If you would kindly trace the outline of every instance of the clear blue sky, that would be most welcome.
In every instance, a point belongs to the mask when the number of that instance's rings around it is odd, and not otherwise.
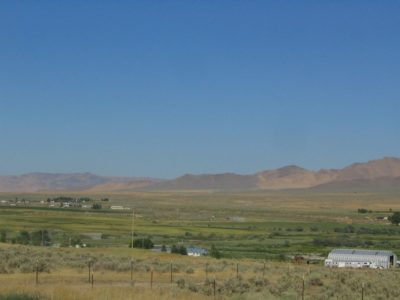
[[[50,172],[78,172],[87,171],[107,175],[145,176],[171,178],[185,173],[232,172],[247,173],[293,164],[312,169],[342,167],[350,163],[388,156],[400,156],[400,1],[194,1],[0,1],[0,174],[18,174],[35,171]]]

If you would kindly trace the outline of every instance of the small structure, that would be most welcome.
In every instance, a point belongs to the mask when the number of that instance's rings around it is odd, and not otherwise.
[[[124,210],[124,207],[122,206],[111,206],[110,209],[115,210]]]
[[[325,261],[325,266],[330,267],[337,267],[341,268],[345,267],[358,268],[371,268],[375,269],[379,268],[381,269],[385,268],[386,269],[396,265],[397,260],[397,256],[393,252],[389,251],[381,250],[369,250],[347,249],[334,249],[329,253],[328,257]]]
[[[208,255],[208,250],[204,249],[205,248],[192,247],[188,247],[187,250],[187,254],[188,256],[192,256],[196,257]]]

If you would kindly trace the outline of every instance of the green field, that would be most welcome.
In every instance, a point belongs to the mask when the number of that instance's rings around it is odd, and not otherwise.
[[[400,229],[382,218],[389,216],[392,211],[400,210],[400,193],[332,193],[296,191],[259,192],[157,192],[101,195],[45,194],[0,194],[0,200],[25,199],[30,201],[27,207],[12,207],[5,205],[0,206],[0,230],[7,232],[7,238],[10,242],[20,231],[48,230],[53,243],[65,245],[70,237],[79,237],[91,247],[127,247],[131,238],[132,216],[131,210],[121,211],[84,209],[50,208],[38,206],[39,201],[62,195],[75,196],[86,196],[96,199],[108,197],[111,205],[121,205],[135,208],[134,232],[136,238],[149,237],[156,244],[210,247],[215,244],[225,258],[287,259],[295,255],[317,254],[323,257],[331,249],[337,247],[354,247],[388,249],[400,253]],[[364,208],[372,212],[361,214],[356,211],[360,208]],[[101,239],[92,239],[93,234],[101,236]]]

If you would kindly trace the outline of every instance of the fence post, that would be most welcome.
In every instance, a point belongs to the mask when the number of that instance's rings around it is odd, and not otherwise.
[[[89,261],[88,264],[88,269],[89,283],[91,283],[91,261]]]
[[[93,289],[94,281],[94,272],[92,272],[91,277],[91,286]]]
[[[153,270],[151,270],[151,274],[150,283],[151,289],[153,285]]]
[[[236,268],[237,266],[236,271],[236,278],[239,279],[239,265],[237,262],[237,264]]]
[[[304,300],[305,285],[305,279],[303,274],[302,283],[302,300]]]
[[[170,264],[170,281],[171,285],[173,281],[173,273],[172,275],[173,270],[172,261]]]
[[[206,281],[208,278],[208,263],[206,263],[205,267]]]
[[[38,273],[39,273],[38,258],[36,261],[36,269],[35,267],[36,271],[36,281],[35,279],[36,286],[39,282]]]
[[[364,283],[362,283],[361,295],[361,299],[363,300],[364,298]]]
[[[213,290],[214,300],[216,296],[216,281],[214,277],[213,284]]]
[[[263,267],[263,280],[265,277],[265,271],[266,265],[264,260]]]
[[[133,280],[133,262],[131,259],[130,270],[130,277],[132,283]]]

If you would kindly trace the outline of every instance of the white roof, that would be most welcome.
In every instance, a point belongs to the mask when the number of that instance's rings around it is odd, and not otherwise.
[[[335,249],[331,251],[329,255],[333,254],[352,255],[359,255],[364,256],[362,255],[369,256],[390,256],[395,255],[392,251],[382,250],[372,250],[354,249]]]

